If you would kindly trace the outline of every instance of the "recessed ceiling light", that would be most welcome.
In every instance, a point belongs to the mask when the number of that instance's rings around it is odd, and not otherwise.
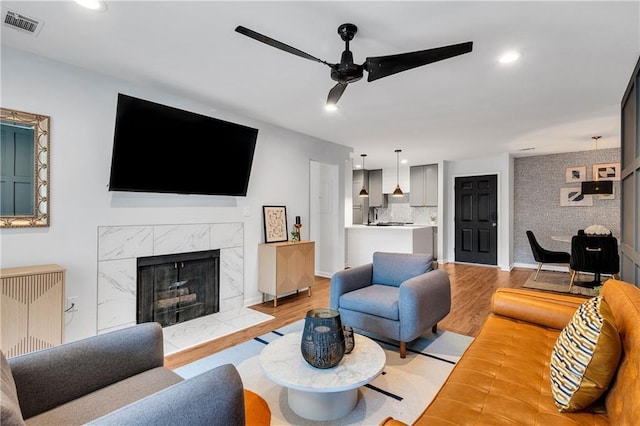
[[[503,64],[507,64],[512,63],[518,60],[522,57],[522,53],[518,51],[509,51],[504,53],[498,58],[499,63]]]
[[[408,160],[407,159],[403,159],[399,162],[402,164],[407,164],[408,162]]]
[[[106,11],[107,7],[106,3],[104,1],[100,0],[74,0],[75,2],[81,6],[91,10],[100,11]]]

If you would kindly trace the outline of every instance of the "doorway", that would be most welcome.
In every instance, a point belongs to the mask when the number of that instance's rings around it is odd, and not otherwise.
[[[315,241],[315,274],[324,277],[331,277],[333,273],[343,268],[344,264],[344,250],[338,250],[340,243],[339,230],[341,226],[339,219],[341,213],[339,198],[339,169],[337,165],[310,160],[310,188],[309,225],[310,239]]]
[[[497,230],[498,226],[497,209],[497,175],[483,175],[485,176],[455,177],[455,260],[461,262],[492,265],[497,265]]]

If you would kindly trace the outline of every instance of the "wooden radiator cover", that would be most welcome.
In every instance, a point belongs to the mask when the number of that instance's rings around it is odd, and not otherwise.
[[[19,355],[51,347],[62,343],[64,335],[64,303],[65,269],[57,264],[0,269],[1,298],[0,303],[0,347],[7,357]]]

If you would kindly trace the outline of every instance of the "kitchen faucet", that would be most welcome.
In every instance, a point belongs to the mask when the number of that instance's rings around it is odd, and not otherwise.
[[[372,223],[371,219],[373,216],[373,223],[376,223],[377,221],[377,207],[371,207],[368,209],[367,216],[367,225],[369,225]],[[372,215],[372,211],[373,209],[373,213]]]

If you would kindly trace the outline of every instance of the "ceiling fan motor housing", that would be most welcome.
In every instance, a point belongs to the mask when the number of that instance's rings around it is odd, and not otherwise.
[[[363,69],[362,65],[353,64],[353,55],[351,51],[345,50],[342,54],[340,63],[331,68],[331,78],[335,81],[342,83],[348,83],[360,80],[363,76]]]

